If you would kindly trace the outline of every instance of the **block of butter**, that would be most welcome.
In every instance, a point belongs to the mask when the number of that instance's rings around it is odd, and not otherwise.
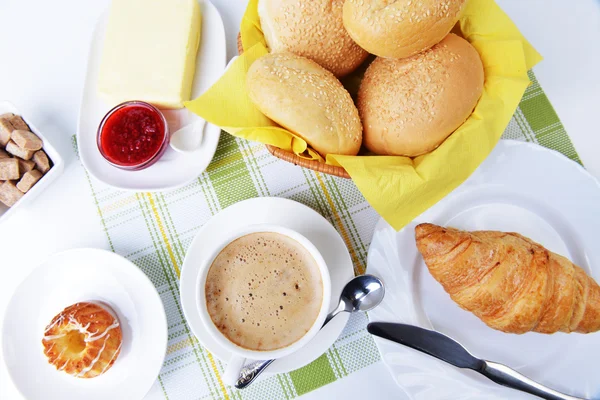
[[[124,101],[133,100],[143,100],[164,109],[183,108],[183,102],[189,100],[195,72],[195,66],[201,31],[201,15],[198,0],[112,0],[105,37],[98,81],[98,89],[102,97],[113,106]]]

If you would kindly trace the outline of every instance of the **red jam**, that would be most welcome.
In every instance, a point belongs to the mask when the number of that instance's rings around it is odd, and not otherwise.
[[[118,106],[108,113],[101,125],[98,140],[98,146],[103,156],[112,164],[130,169],[137,169],[149,166],[149,162],[161,154],[165,148],[165,136],[167,135],[166,122],[162,114],[154,107],[144,102],[129,102]]]

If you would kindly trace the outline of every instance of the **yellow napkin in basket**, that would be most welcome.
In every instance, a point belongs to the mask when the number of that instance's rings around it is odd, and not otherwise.
[[[542,58],[521,34],[513,23],[493,0],[469,0],[455,29],[475,47],[481,56],[485,71],[485,83],[483,95],[470,118],[433,152],[415,158],[388,156],[350,156],[328,155],[327,163],[344,167],[366,199],[385,220],[398,230],[437,202],[466,180],[489,154],[498,141],[516,109],[529,82],[527,71]],[[184,104],[187,108],[233,135],[275,146],[307,158],[321,158],[309,148],[304,140],[277,125],[262,114],[248,98],[245,79],[249,66],[258,58],[267,53],[257,11],[258,0],[250,0],[241,25],[242,41],[244,52],[217,83],[200,97]]]

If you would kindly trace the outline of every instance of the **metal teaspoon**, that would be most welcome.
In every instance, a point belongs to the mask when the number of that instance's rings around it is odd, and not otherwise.
[[[342,312],[350,312],[369,311],[379,305],[383,299],[385,292],[383,282],[377,277],[370,275],[362,275],[354,278],[346,284],[340,296],[340,300],[336,309],[329,313],[324,322],[323,326],[330,322],[335,316]],[[246,387],[251,383],[275,360],[271,360],[257,361],[246,366],[241,369],[239,377],[235,385],[236,388],[241,389]]]

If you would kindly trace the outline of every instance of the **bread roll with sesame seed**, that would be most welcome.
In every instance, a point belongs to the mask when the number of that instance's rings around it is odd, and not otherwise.
[[[343,25],[342,17],[344,0],[259,0],[258,11],[263,32],[268,46],[272,52],[288,51],[311,59],[330,71],[338,77],[342,77],[354,71],[367,57],[368,53],[359,46],[350,38]]]
[[[428,49],[443,39],[457,22],[466,0],[346,0],[343,11],[343,20],[345,28],[354,41],[367,51],[380,57],[393,58],[403,58],[408,57]]]
[[[330,154],[357,155],[362,141],[362,125],[356,108],[349,93],[332,73],[311,60],[288,52],[267,54],[254,62],[248,72],[246,81],[249,97],[263,114],[304,139],[315,150],[323,156]]]
[[[484,71],[480,56],[471,44],[457,35],[449,34],[446,38],[429,50],[409,58],[399,60],[378,58],[368,67],[360,87],[357,104],[364,127],[364,145],[375,154],[388,155],[417,156],[434,150],[470,116],[482,93],[484,81]]]

